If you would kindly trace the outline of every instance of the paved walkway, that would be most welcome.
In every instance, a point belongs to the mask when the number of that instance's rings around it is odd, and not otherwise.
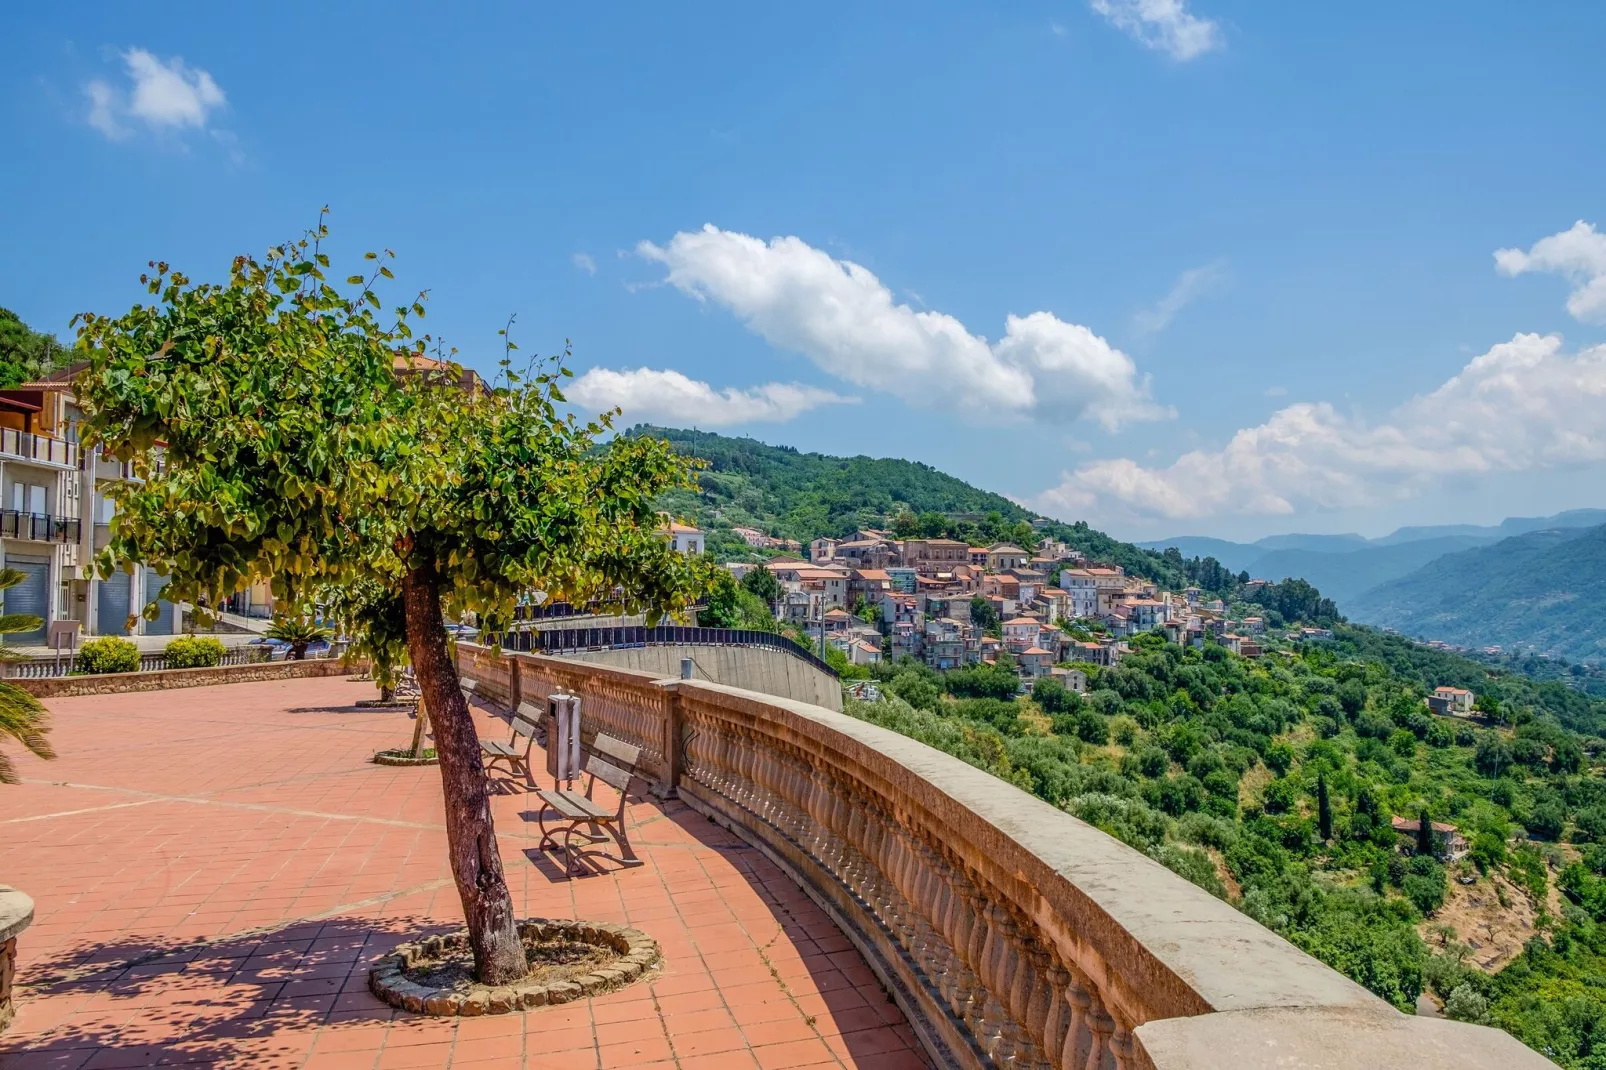
[[[412,722],[402,713],[358,710],[350,703],[373,694],[372,685],[328,678],[53,701],[55,763],[19,758],[22,786],[0,788],[0,877],[35,897],[38,921],[19,939],[18,1019],[0,1038],[0,1066],[7,1070],[201,1064],[278,1068],[486,1066],[592,1070],[632,1067],[738,1070],[823,1066],[903,1070],[927,1065],[896,1008],[831,921],[763,856],[678,803],[632,805],[631,836],[647,865],[571,880],[537,846],[529,795],[497,796],[494,814],[518,914],[626,922],[659,939],[667,962],[658,979],[584,1002],[496,1017],[433,1020],[392,1010],[366,991],[368,965],[404,939],[460,925],[460,904],[447,869],[438,769],[383,769],[365,761],[374,750],[407,742]],[[506,727],[482,708],[482,736],[501,735]]]

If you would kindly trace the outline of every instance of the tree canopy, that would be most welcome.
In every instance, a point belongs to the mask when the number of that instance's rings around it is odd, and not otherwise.
[[[308,617],[317,598],[343,588],[371,612],[346,615],[370,648],[386,643],[389,665],[399,660],[402,637],[430,713],[445,791],[451,857],[481,981],[501,982],[525,969],[495,842],[475,729],[448,653],[442,614],[476,613],[490,634],[507,625],[523,592],[659,615],[689,606],[710,579],[711,563],[677,554],[659,534],[658,495],[691,484],[693,464],[650,435],[599,443],[612,414],[584,422],[562,413],[563,357],[536,361],[517,371],[509,339],[495,384],[485,384],[412,330],[424,313],[424,294],[387,310],[374,288],[392,277],[389,254],[368,253],[366,272],[332,283],[322,219],[304,239],[233,260],[225,283],[198,282],[160,262],[142,280],[155,301],[118,317],[82,314],[77,350],[89,363],[76,385],[89,443],[131,463],[142,480],[119,485],[110,541],[96,563],[105,572],[139,562],[170,576],[163,597],[210,608],[256,581],[270,581],[277,601]],[[397,600],[405,628],[394,630]],[[153,463],[158,444],[167,463]]]

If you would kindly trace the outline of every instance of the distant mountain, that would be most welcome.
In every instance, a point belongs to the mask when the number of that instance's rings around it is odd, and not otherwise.
[[[1292,577],[1302,578],[1336,601],[1348,615],[1349,601],[1367,590],[1410,573],[1445,554],[1481,545],[1481,540],[1465,536],[1451,536],[1385,546],[1372,546],[1339,553],[1304,550],[1284,550],[1263,554],[1250,570],[1257,577],[1276,580]]]
[[[1256,541],[1253,545],[1267,551],[1298,550],[1328,553],[1343,553],[1365,548],[1370,543],[1367,539],[1355,533],[1332,535],[1295,533],[1269,536]]]
[[[1353,619],[1397,629],[1409,635],[1467,646],[1529,647],[1577,661],[1598,661],[1606,656],[1606,620],[1599,595],[1606,590],[1606,526],[1588,528],[1551,527],[1439,557],[1407,575],[1387,581],[1351,599],[1343,608]]]
[[[1390,534],[1371,541],[1373,545],[1388,545],[1447,536],[1469,536],[1490,542],[1534,531],[1555,528],[1585,528],[1606,524],[1606,509],[1577,509],[1563,512],[1549,517],[1509,518],[1494,526],[1452,525],[1403,527]]]
[[[1274,581],[1292,577],[1305,579],[1349,612],[1351,600],[1374,588],[1405,576],[1446,554],[1495,543],[1503,539],[1545,529],[1580,529],[1606,524],[1606,510],[1578,509],[1543,518],[1509,518],[1498,525],[1450,525],[1403,527],[1387,535],[1370,540],[1356,534],[1322,535],[1296,534],[1274,535],[1246,544],[1196,535],[1139,543],[1142,548],[1162,551],[1175,545],[1186,556],[1214,557],[1227,569]]]
[[[1267,550],[1256,545],[1232,542],[1227,540],[1201,536],[1185,536],[1169,539],[1138,543],[1139,547],[1159,552],[1175,547],[1186,558],[1201,557],[1213,557],[1232,572],[1253,571],[1253,565],[1266,555]]]

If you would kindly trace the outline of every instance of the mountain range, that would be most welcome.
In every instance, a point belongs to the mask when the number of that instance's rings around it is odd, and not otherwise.
[[[1349,616],[1361,613],[1359,596],[1410,574],[1448,554],[1491,545],[1532,532],[1555,529],[1582,529],[1606,524],[1606,509],[1578,509],[1546,517],[1508,518],[1499,525],[1481,526],[1467,524],[1405,527],[1373,540],[1356,534],[1283,534],[1247,543],[1197,536],[1185,536],[1139,543],[1143,548],[1161,551],[1174,546],[1186,557],[1214,557],[1230,570],[1250,572],[1254,577],[1278,580],[1291,576],[1305,579],[1335,601]]]
[[[1493,544],[1443,555],[1413,572],[1360,594],[1343,607],[1352,618],[1414,635],[1471,647],[1531,648],[1577,661],[1598,661],[1606,656],[1606,616],[1600,595],[1606,591],[1606,525],[1587,528],[1552,527],[1508,538]]]

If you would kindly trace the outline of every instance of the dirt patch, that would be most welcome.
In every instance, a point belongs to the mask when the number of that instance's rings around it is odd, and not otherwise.
[[[1419,926],[1419,932],[1431,946],[1440,946],[1435,930],[1447,925],[1455,930],[1455,939],[1470,947],[1469,963],[1487,973],[1494,973],[1520,954],[1525,944],[1535,933],[1536,910],[1529,896],[1502,876],[1495,874],[1465,886],[1452,876],[1444,906],[1433,917]]]
[[[614,949],[578,941],[562,939],[548,942],[526,943],[525,950],[529,972],[509,985],[546,984],[571,980],[617,960],[622,956]],[[458,947],[445,950],[437,958],[416,960],[402,973],[410,980],[425,987],[466,994],[478,984],[474,974],[474,962],[470,948]]]

